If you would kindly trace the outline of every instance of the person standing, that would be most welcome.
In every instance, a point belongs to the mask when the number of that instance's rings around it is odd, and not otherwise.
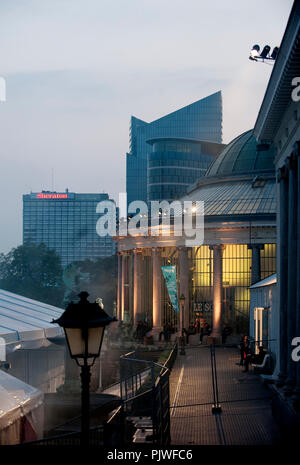
[[[252,354],[251,353],[250,342],[248,336],[245,336],[244,339],[243,346],[243,350],[244,368],[243,372],[248,372],[249,370],[249,362],[250,364]]]
[[[240,360],[239,365],[242,366],[244,361],[244,338],[247,337],[243,335],[242,337],[239,345],[240,349]]]

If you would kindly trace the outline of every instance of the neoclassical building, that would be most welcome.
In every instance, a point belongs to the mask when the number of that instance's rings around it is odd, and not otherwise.
[[[273,313],[274,323],[277,327],[277,339],[279,348],[278,361],[276,373],[278,387],[283,387],[278,392],[278,399],[283,400],[282,406],[286,400],[284,396],[290,396],[295,402],[294,407],[298,409],[299,417],[300,397],[300,363],[293,359],[292,353],[298,343],[296,339],[300,337],[300,93],[300,2],[295,0],[287,25],[259,113],[255,124],[254,133],[259,143],[273,144],[275,148],[274,164],[276,168],[278,201],[277,210],[277,239],[278,245],[277,268],[277,311]]]
[[[275,272],[276,264],[276,192],[275,173],[273,164],[274,154],[272,147],[262,144],[258,145],[251,129],[237,137],[217,156],[204,176],[191,186],[187,194],[180,200],[204,201],[204,244],[197,247],[187,247],[184,236],[151,235],[151,226],[148,234],[118,236],[118,320],[132,321],[135,325],[140,320],[144,320],[153,325],[153,329],[159,331],[166,322],[170,322],[176,328],[180,318],[171,305],[161,268],[164,265],[176,265],[177,283],[177,294],[186,296],[182,311],[184,324],[186,328],[201,312],[213,327],[213,335],[219,338],[224,322],[230,324],[236,333],[249,332],[249,286]]]

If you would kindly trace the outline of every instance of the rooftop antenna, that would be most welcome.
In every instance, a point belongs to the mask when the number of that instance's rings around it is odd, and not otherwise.
[[[51,172],[51,187],[53,193],[54,191],[54,170],[52,167]]]

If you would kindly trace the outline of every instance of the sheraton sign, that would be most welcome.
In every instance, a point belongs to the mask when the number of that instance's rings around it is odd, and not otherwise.
[[[41,199],[66,199],[68,198],[68,194],[66,193],[37,193],[36,196],[36,198]]]

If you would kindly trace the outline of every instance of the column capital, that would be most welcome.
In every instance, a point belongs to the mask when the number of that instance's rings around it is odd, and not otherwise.
[[[287,180],[288,176],[288,169],[286,165],[284,164],[282,167],[278,168],[277,173],[277,182],[281,182],[282,181]]]
[[[299,158],[300,154],[300,141],[297,141],[294,143],[293,150],[295,154],[295,156],[298,156]]]
[[[160,248],[156,247],[151,247],[151,250],[152,252],[160,254]]]
[[[257,244],[253,243],[255,244],[247,244],[247,248],[253,250],[251,249],[257,248],[255,249],[263,250],[264,248],[264,244]]]
[[[140,248],[136,248],[134,249],[133,250],[133,254],[138,254],[142,253],[142,249]]]
[[[223,244],[217,244],[213,245],[209,245],[209,249],[211,250],[215,250],[218,249],[222,251],[225,249],[225,245]]]
[[[290,171],[295,170],[297,166],[297,157],[295,152],[292,152],[290,156],[287,159],[287,169]]]
[[[178,251],[183,252],[181,251],[187,252],[188,251],[187,247],[183,246],[178,246],[177,249]]]

